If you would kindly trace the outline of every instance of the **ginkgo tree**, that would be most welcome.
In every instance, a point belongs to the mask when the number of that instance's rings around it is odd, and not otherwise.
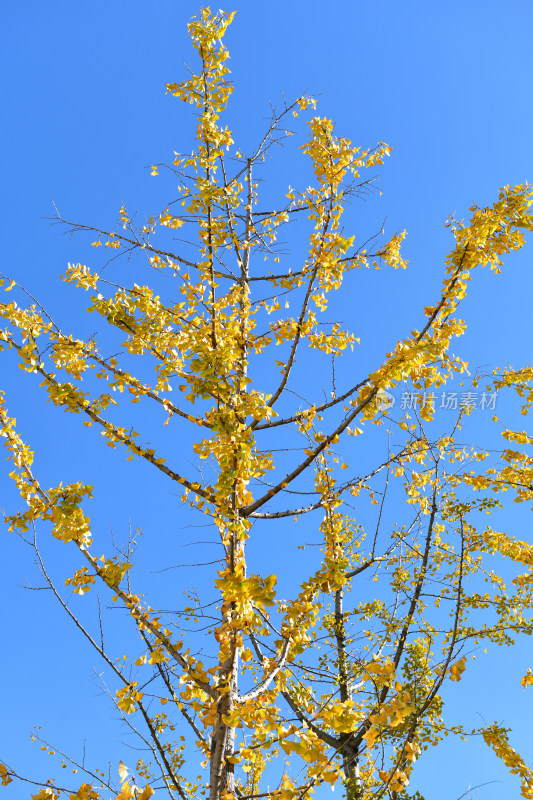
[[[443,268],[442,288],[389,353],[355,383],[338,389],[333,371],[329,397],[321,395],[324,374],[358,342],[355,332],[327,318],[334,294],[357,282],[358,269],[408,267],[400,251],[405,232],[387,240],[350,234],[342,218],[348,203],[372,182],[373,170],[392,149],[382,142],[365,151],[335,133],[333,122],[316,114],[314,97],[303,96],[275,111],[262,139],[248,153],[240,151],[223,119],[232,90],[223,37],[234,15],[205,9],[188,25],[198,64],[185,81],[166,85],[169,95],[191,105],[197,121],[195,149],[151,170],[154,176],[168,169],[177,183],[176,197],[161,211],[137,224],[123,204],[115,229],[58,220],[72,231],[90,234],[95,253],[138,255],[139,265],[169,276],[166,293],[135,281],[121,286],[81,263],[70,264],[62,280],[88,293],[89,311],[108,325],[108,332],[84,341],[61,327],[11,276],[3,278],[0,339],[5,359],[15,356],[28,381],[38,380],[53,405],[75,415],[128,460],[137,459],[182,494],[183,512],[211,524],[225,555],[211,576],[216,602],[200,596],[178,617],[156,610],[137,576],[132,538],[125,551],[102,553],[102,542],[89,519],[93,488],[82,481],[46,487],[34,466],[31,445],[18,428],[5,391],[0,394],[0,431],[13,478],[25,507],[6,511],[6,525],[33,546],[46,585],[106,666],[115,707],[148,753],[130,768],[117,758],[115,776],[87,769],[83,785],[65,786],[61,779],[42,780],[24,765],[0,763],[2,784],[31,780],[35,800],[157,797],[304,800],[330,785],[351,800],[422,797],[409,791],[410,778],[419,756],[448,735],[478,734],[520,779],[522,796],[533,799],[533,772],[511,745],[510,732],[495,722],[473,731],[442,718],[445,702],[464,672],[474,645],[512,644],[518,634],[531,634],[533,546],[487,524],[486,514],[502,506],[504,491],[517,502],[533,499],[533,457],[517,447],[533,445],[528,433],[503,429],[509,446],[495,457],[489,449],[464,447],[457,437],[471,410],[464,403],[449,431],[434,434],[432,394],[466,372],[467,364],[455,350],[466,326],[457,313],[475,269],[484,265],[499,273],[504,255],[524,245],[523,230],[533,229],[532,186],[505,186],[490,207],[472,207],[470,220],[447,222],[453,243]],[[63,581],[76,595],[107,593],[107,602],[126,610],[123,623],[135,629],[137,646],[123,661],[81,620],[46,566],[36,535],[51,536],[76,552],[79,567]],[[303,571],[310,557],[293,565],[294,591],[288,598],[278,598],[275,574],[249,573],[246,546],[286,518],[303,548],[312,530],[320,539],[310,574]],[[308,160],[313,177],[310,187],[287,188],[277,204],[263,206],[259,184],[268,173],[269,156],[301,115],[308,118],[299,157]],[[488,379],[488,390],[517,392],[526,415],[533,401],[533,369],[502,369]],[[165,457],[132,427],[128,402],[139,403],[136,427],[151,419],[164,426],[175,449]],[[305,353],[321,364],[311,398],[298,393],[297,360]],[[308,238],[305,258],[286,251],[280,240],[296,227]],[[393,407],[391,391],[407,384],[418,399],[412,410]],[[347,443],[378,437],[368,466]],[[494,571],[495,555],[506,560],[515,579],[509,582]],[[192,453],[182,447],[193,437]],[[200,469],[189,471],[191,457]],[[522,684],[533,683],[529,670]]]

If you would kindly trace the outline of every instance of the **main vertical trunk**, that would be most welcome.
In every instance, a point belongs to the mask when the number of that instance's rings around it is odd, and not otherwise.
[[[211,747],[210,772],[210,787],[209,800],[218,800],[223,794],[235,792],[235,786],[234,765],[226,759],[233,754],[235,749],[235,728],[224,721],[233,711],[234,699],[237,689],[237,670],[238,650],[234,648],[226,670],[225,679],[220,685],[221,695],[217,704],[217,716],[212,738]]]
[[[338,589],[335,594],[335,633],[337,648],[337,662],[340,700],[345,702],[351,698],[351,690],[346,651],[346,635],[344,622],[343,601],[343,589]],[[362,796],[362,789],[359,770],[358,750],[352,744],[352,733],[346,733],[341,748],[346,789],[346,800],[359,800]]]

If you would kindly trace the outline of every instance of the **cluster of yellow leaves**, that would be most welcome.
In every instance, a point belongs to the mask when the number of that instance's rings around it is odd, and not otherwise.
[[[90,784],[84,783],[86,784],[82,784],[76,793],[70,795],[69,800],[100,800],[101,796]]]
[[[6,518],[11,530],[26,532],[37,519],[53,522],[52,534],[58,539],[65,542],[74,541],[86,545],[90,542],[89,520],[80,507],[81,502],[92,495],[92,488],[79,483],[64,486],[60,485],[45,492],[41,488],[31,471],[33,454],[15,430],[15,420],[7,416],[4,399],[4,395],[0,391],[0,435],[4,440],[4,445],[17,469],[9,474],[16,485],[21,496],[29,506],[28,511],[10,516]]]
[[[81,596],[91,589],[90,588],[96,581],[94,575],[89,574],[87,566],[75,571],[73,577],[65,579],[65,585],[73,587],[73,591]]]
[[[533,770],[527,767],[520,755],[512,748],[509,742],[507,731],[496,725],[492,725],[482,731],[483,738],[487,745],[491,747],[497,755],[510,770],[511,774],[516,774],[520,776],[521,782],[521,796],[530,800],[533,798]]]
[[[229,604],[235,604],[235,609],[238,615],[234,620],[235,628],[246,628],[252,621],[252,607],[261,607],[274,605],[275,592],[274,587],[277,580],[276,576],[272,575],[265,578],[255,575],[244,577],[244,567],[241,563],[234,570],[226,569],[218,572],[219,578],[215,580],[215,584],[219,589],[224,601]],[[241,612],[244,616],[241,619]]]
[[[384,770],[379,770],[379,776],[382,781],[386,783],[391,791],[396,792],[402,792],[409,783],[408,775],[402,770],[394,769],[388,772]]]
[[[214,144],[219,148],[223,146],[229,147],[232,142],[230,133],[227,129],[218,130],[216,125],[220,112],[224,110],[233,88],[225,79],[230,69],[224,64],[230,55],[221,41],[236,12],[211,15],[209,9],[203,9],[198,19],[189,24],[189,36],[203,63],[203,71],[201,75],[193,75],[188,81],[177,84],[167,84],[167,92],[204,110],[199,117],[197,137],[207,145]]]
[[[405,230],[402,233],[394,235],[389,242],[381,252],[381,257],[386,264],[395,268],[402,268],[404,269],[408,267],[408,262],[400,256],[400,250],[401,244],[407,234]]]
[[[130,785],[126,779],[122,784],[120,793],[115,796],[115,800],[148,800],[154,795],[154,791],[148,784],[142,791],[136,785]],[[102,795],[89,784],[85,783],[74,793],[68,793],[69,800],[102,800]],[[32,800],[57,800],[60,796],[59,792],[50,787],[45,787],[37,793],[31,795]]]
[[[181,227],[185,224],[184,220],[171,214],[168,210],[159,215],[159,220],[162,226],[168,227],[175,230]]]
[[[135,687],[139,684],[136,680],[116,692],[117,699],[117,706],[127,714],[130,714],[136,711],[138,702],[142,699],[143,693],[138,691]]]
[[[129,783],[128,779],[130,772],[124,763],[120,760],[119,765],[119,776],[122,784],[120,793],[116,796],[115,800],[149,800],[155,793],[151,786],[148,785],[141,791],[138,786]]]

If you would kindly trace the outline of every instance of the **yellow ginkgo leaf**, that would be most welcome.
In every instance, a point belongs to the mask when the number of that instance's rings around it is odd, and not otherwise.
[[[466,655],[461,660],[457,661],[450,669],[450,680],[455,681],[460,681],[462,674],[466,668]]]
[[[526,686],[533,684],[533,674],[530,667],[529,667],[525,676],[521,678],[520,682],[523,687],[526,688]]]
[[[0,778],[2,786],[7,786],[12,780],[5,765],[4,764],[0,764]]]

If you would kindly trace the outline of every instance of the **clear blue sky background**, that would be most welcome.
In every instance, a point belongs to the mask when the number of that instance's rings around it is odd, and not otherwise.
[[[442,263],[452,237],[441,225],[452,211],[466,217],[471,203],[491,204],[502,185],[533,181],[531,141],[533,6],[529,0],[384,1],[375,5],[357,0],[242,2],[227,38],[235,86],[229,122],[243,151],[257,139],[272,102],[294,98],[306,90],[319,96],[319,112],[335,119],[339,133],[366,147],[383,140],[395,148],[381,171],[383,197],[373,197],[352,212],[355,231],[373,234],[386,216],[386,233],[408,229],[404,252],[411,262],[410,272],[361,277],[356,295],[341,300],[370,363],[420,321],[420,308],[436,298],[442,278]],[[188,150],[194,125],[184,106],[164,95],[164,83],[183,79],[183,63],[194,61],[186,35],[186,22],[200,7],[189,0],[57,2],[20,1],[4,7],[1,44],[4,122],[0,130],[2,161],[2,270],[29,288],[68,329],[81,336],[92,334],[91,322],[81,321],[73,294],[56,279],[70,260],[88,263],[96,254],[80,239],[70,240],[43,218],[54,214],[53,201],[67,219],[113,227],[121,201],[141,213],[159,210],[171,196],[169,184],[150,177],[147,165],[169,160],[173,150]],[[128,760],[121,733],[101,725],[109,708],[90,667],[97,662],[56,611],[46,593],[24,592],[22,583],[38,583],[30,551],[1,533],[0,590],[5,615],[1,675],[4,742],[0,756],[13,765],[32,764],[33,775],[43,775],[38,748],[27,743],[31,724],[40,723],[53,742],[79,754],[84,738],[91,763]],[[11,371],[0,377],[10,390],[8,400],[21,425],[21,433],[42,452],[39,465],[46,485],[67,478],[100,484],[100,510],[90,512],[98,524],[123,536],[128,519],[145,529],[157,525],[166,544],[168,517],[157,514],[142,488],[133,493],[134,479],[116,472],[120,459],[105,451],[89,432],[78,437],[78,420],[49,409],[36,412],[34,383]],[[464,312],[471,327],[462,349],[474,366],[531,362],[530,313],[533,242],[522,254],[509,259],[501,276],[478,274]],[[516,741],[529,764],[533,759],[528,733],[532,699],[517,683],[530,661],[527,647],[514,656],[499,651],[491,667],[455,689],[472,727],[496,719],[517,727]],[[483,800],[519,796],[518,784],[480,744],[465,749],[446,746],[430,754],[415,783],[430,800],[455,800],[472,785],[498,780],[478,791]],[[280,157],[270,183],[275,189],[307,179],[294,149]],[[54,542],[47,547],[61,574],[76,566]],[[16,497],[7,479],[0,475],[0,505],[12,511]],[[528,515],[516,518],[516,536],[530,537]],[[7,799],[27,797],[26,789],[13,784],[5,791]],[[147,547],[142,556],[156,569]],[[111,626],[111,636],[119,637],[119,626]],[[178,591],[189,585],[182,576]],[[120,654],[122,640],[112,641]],[[199,538],[193,530],[186,541]]]

